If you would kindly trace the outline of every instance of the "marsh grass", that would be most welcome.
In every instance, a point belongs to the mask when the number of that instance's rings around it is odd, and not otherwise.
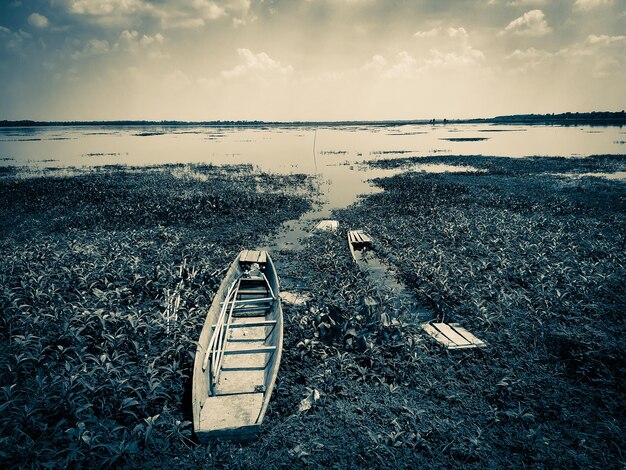
[[[171,167],[141,171],[124,168],[65,178],[6,179],[0,182],[0,196],[6,204],[2,214],[0,322],[2,400],[0,422],[0,457],[6,465],[63,467],[70,466],[98,467],[126,462],[135,455],[188,451],[193,442],[186,402],[195,345],[204,317],[223,274],[223,269],[242,246],[252,246],[281,222],[298,216],[311,205],[304,197],[292,195],[292,186],[307,179],[273,177],[245,168],[199,167],[193,170],[210,176],[206,181],[173,177]],[[270,184],[262,194],[254,191],[260,181]]]
[[[624,156],[604,156],[585,159],[507,159],[447,156],[406,159],[406,163],[440,163],[472,166],[486,171],[460,174],[401,174],[375,182],[384,190],[334,214],[342,227],[337,233],[317,233],[303,242],[302,250],[271,253],[280,266],[284,289],[308,293],[311,299],[303,305],[284,305],[285,323],[284,350],[276,388],[259,439],[247,445],[214,442],[204,447],[194,444],[185,403],[195,340],[224,269],[238,248],[253,242],[276,221],[296,216],[308,204],[287,189],[293,185],[308,185],[305,180],[260,175],[247,168],[190,168],[209,179],[173,176],[179,165],[144,174],[125,170],[116,178],[96,174],[70,183],[47,179],[2,185],[2,195],[13,202],[2,244],[2,352],[0,363],[5,401],[0,419],[3,458],[9,465],[100,466],[263,468],[302,466],[348,468],[552,467],[619,468],[624,465],[624,352],[626,188],[622,182],[588,178],[577,180],[554,177],[551,173],[619,170],[624,168]],[[439,319],[459,322],[489,344],[487,350],[448,354],[423,334],[409,311],[394,308],[394,293],[374,285],[353,263],[347,248],[346,229],[362,228],[376,238],[378,254],[399,273],[402,282],[431,305]],[[235,217],[227,195],[252,210]],[[161,190],[167,194],[157,210],[152,203]],[[403,164],[397,160],[378,160],[372,166]],[[299,408],[306,397],[314,397],[308,410]],[[128,218],[105,206],[122,206]],[[172,303],[179,319],[172,322]]]

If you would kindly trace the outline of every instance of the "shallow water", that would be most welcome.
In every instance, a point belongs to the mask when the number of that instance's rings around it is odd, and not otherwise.
[[[0,166],[27,166],[32,169],[44,169],[54,167],[89,167],[115,164],[146,165],[173,163],[253,164],[262,170],[281,173],[319,174],[325,200],[316,218],[327,217],[332,209],[346,206],[356,201],[358,196],[373,190],[367,179],[393,174],[392,170],[366,168],[358,163],[368,160],[437,154],[462,155],[493,155],[515,157],[535,155],[568,156],[625,152],[621,127],[606,127],[510,126],[479,124],[456,125],[342,126],[299,127],[295,126],[246,128],[177,126],[0,128]],[[440,166],[425,165],[415,171],[448,171]]]

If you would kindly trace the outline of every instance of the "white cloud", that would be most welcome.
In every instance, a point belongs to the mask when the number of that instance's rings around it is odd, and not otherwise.
[[[250,0],[177,0],[165,1],[143,0],[52,0],[54,6],[61,6],[67,12],[104,27],[121,27],[132,28],[141,25],[143,19],[150,18],[159,20],[163,28],[195,28],[202,27],[208,22],[231,16],[233,24],[240,25],[244,24],[249,13],[251,4]]]
[[[555,54],[544,50],[539,50],[534,48],[530,48],[525,50],[516,49],[514,52],[505,57],[505,59],[511,61],[516,64],[516,68],[514,70],[517,72],[525,72],[540,69],[550,62],[549,61],[555,57]]]
[[[387,61],[383,56],[379,55],[374,55],[369,62],[366,63],[363,67],[364,70],[380,70],[387,66]]]
[[[548,25],[542,10],[531,10],[520,17],[510,22],[501,33],[508,33],[527,36],[542,36],[550,33],[552,30]]]
[[[287,75],[293,72],[292,65],[284,66],[279,62],[271,58],[266,52],[254,53],[248,49],[242,48],[237,50],[239,56],[243,63],[230,70],[221,71],[222,78],[230,79],[250,75],[261,77],[269,74],[276,75]]]
[[[440,33],[441,29],[440,27],[436,27],[426,31],[419,31],[415,33],[414,32],[414,37],[422,38],[427,37],[432,37],[436,36]]]
[[[49,26],[49,22],[47,18],[45,16],[35,12],[28,17],[28,23],[33,26],[37,28],[44,29],[48,27]]]
[[[509,6],[517,7],[540,6],[548,4],[548,0],[488,0],[488,4],[492,5],[501,4],[505,4]]]
[[[106,54],[111,50],[108,40],[91,39],[86,41],[81,49],[77,50],[71,54],[71,57],[76,60],[94,56]]]
[[[468,34],[466,30],[462,27],[456,28],[451,27],[447,29],[447,33],[449,37],[454,38],[459,38],[463,40],[467,39],[468,38]]]
[[[586,44],[587,43],[591,45],[602,45],[606,46],[608,45],[615,44],[626,43],[626,36],[622,35],[618,36],[598,35],[600,36],[593,35],[589,35],[586,40]]]
[[[29,33],[22,30],[14,31],[8,28],[0,26],[0,35],[3,39],[0,43],[0,48],[3,47],[7,50],[19,55],[23,55],[27,54],[27,48],[33,44],[32,40],[33,36]]]
[[[432,71],[439,70],[446,71],[474,66],[483,62],[485,57],[482,51],[472,48],[468,43],[464,42],[448,50],[431,49],[427,55],[422,57],[416,57],[405,51],[398,52],[393,60],[387,60],[384,56],[376,55],[360,69],[364,71],[376,72],[383,79],[411,79]]]
[[[440,27],[436,27],[426,31],[419,31],[413,34],[414,37],[422,38],[435,37],[440,35],[444,31],[447,36],[453,38],[467,39],[468,35],[467,31],[462,27],[457,28],[451,27],[445,29],[445,30]]]
[[[114,49],[121,50],[135,54],[141,53],[146,54],[150,58],[164,58],[169,56],[163,52],[162,47],[165,40],[164,36],[159,33],[151,36],[149,35],[141,34],[134,30],[125,30],[119,35],[118,42],[115,44]]]
[[[626,71],[626,36],[589,35],[585,40],[553,52],[532,48],[525,50],[517,50],[506,56],[506,60],[516,64],[514,72],[540,71],[545,74],[554,67],[559,70],[567,70],[563,67],[570,67],[570,73],[577,74],[589,74],[595,78],[602,77],[623,75]]]
[[[382,73],[382,77],[387,79],[410,78],[416,73],[417,67],[417,60],[405,51],[402,51],[397,54],[395,63],[389,68]]]
[[[613,0],[576,0],[574,4],[574,10],[582,10],[584,11],[593,9],[597,7],[604,6],[608,6],[613,4]]]

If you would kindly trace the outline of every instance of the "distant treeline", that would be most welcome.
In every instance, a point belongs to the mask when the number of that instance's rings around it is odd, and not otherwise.
[[[626,125],[626,112],[623,110],[619,112],[598,112],[572,113],[570,112],[558,114],[526,114],[520,115],[498,116],[485,121],[502,124],[543,124],[574,125],[578,124],[601,125]]]
[[[377,121],[294,121],[289,122],[269,121],[180,121],[173,120],[153,121],[144,120],[88,121],[40,121],[26,120],[12,121],[6,120],[0,121],[0,127],[38,127],[113,126],[127,127],[132,126],[177,126],[236,127],[289,126],[324,126],[377,125],[382,126],[416,124],[443,124],[476,123],[507,124],[522,124],[531,125],[535,124],[564,125],[626,125],[626,112],[623,110],[619,112],[598,112],[546,114],[527,114],[500,116],[490,118],[462,119],[451,120],[445,119]]]

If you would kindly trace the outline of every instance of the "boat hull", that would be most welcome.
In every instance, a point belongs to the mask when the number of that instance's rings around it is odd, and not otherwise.
[[[254,252],[245,250],[235,258],[227,272],[207,314],[197,347],[194,363],[192,397],[194,431],[201,443],[217,438],[233,440],[249,440],[255,437],[263,420],[274,386],[282,353],[283,329],[283,316],[279,293],[279,280],[268,252]],[[226,337],[223,348],[223,354],[217,374],[212,369],[214,355],[210,350],[213,335],[218,335],[220,316],[225,300],[228,308],[233,305],[232,317],[224,329]],[[256,259],[257,254],[267,287],[264,291],[258,277],[251,277],[245,270],[255,266],[249,259]],[[236,299],[232,304],[228,293],[236,288]]]

